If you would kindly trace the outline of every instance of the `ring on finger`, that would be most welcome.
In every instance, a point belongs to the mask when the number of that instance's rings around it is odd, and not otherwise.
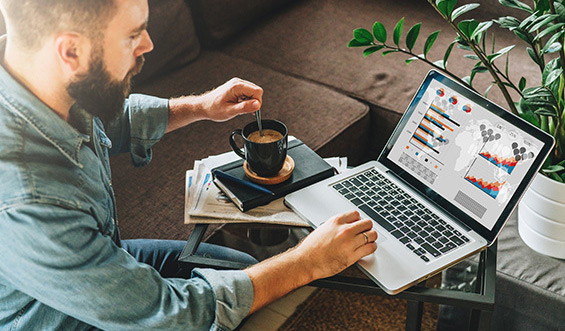
[[[365,243],[366,245],[369,241],[369,239],[366,233],[364,232],[362,232],[362,233],[365,238]]]

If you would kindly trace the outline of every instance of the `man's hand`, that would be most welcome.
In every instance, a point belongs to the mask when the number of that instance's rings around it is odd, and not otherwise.
[[[311,266],[313,279],[325,278],[337,274],[353,264],[363,257],[372,253],[378,248],[375,242],[377,239],[377,232],[373,229],[371,220],[360,220],[360,215],[356,210],[333,217],[314,231],[307,237],[303,241],[296,249],[307,259],[306,264]]]
[[[248,81],[237,78],[233,78],[215,89],[198,96],[187,96],[176,98],[169,100],[169,120],[166,133],[182,127],[199,120],[207,119],[220,122],[228,120],[240,114],[251,113],[260,109],[262,104],[263,89],[260,87]]]
[[[308,236],[295,248],[253,266],[245,270],[249,276],[254,286],[254,298],[250,314],[258,309],[297,288],[320,278],[328,277],[338,273],[353,264],[361,258],[374,252],[377,248],[376,244],[377,234],[372,228],[372,220],[360,220],[359,212],[355,211],[334,217],[326,222]]]
[[[214,121],[226,121],[240,114],[255,112],[261,108],[263,92],[262,88],[248,81],[237,78],[232,79],[213,90],[202,95],[203,101],[203,108],[206,113],[207,118]]]

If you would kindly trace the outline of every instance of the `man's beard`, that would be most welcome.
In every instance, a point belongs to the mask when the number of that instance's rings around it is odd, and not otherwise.
[[[105,123],[109,122],[122,112],[124,102],[130,92],[132,77],[140,72],[144,62],[143,56],[139,56],[133,69],[128,72],[125,78],[121,81],[112,79],[103,61],[103,52],[99,51],[92,54],[90,61],[90,66],[88,72],[80,75],[74,80],[68,84],[67,89],[68,94],[74,99],[77,105],[92,115],[99,118]]]

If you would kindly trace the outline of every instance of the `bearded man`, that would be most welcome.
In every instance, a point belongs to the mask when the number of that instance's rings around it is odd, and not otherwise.
[[[152,50],[153,45],[146,29],[149,10],[147,0],[0,0],[0,8],[6,21],[7,35],[0,39],[0,270],[0,330],[180,329],[199,330],[225,330],[235,328],[245,316],[294,289],[319,278],[333,275],[376,249],[376,235],[370,220],[360,220],[357,212],[337,216],[316,230],[294,249],[242,271],[218,271],[207,269],[179,270],[175,261],[185,243],[165,240],[120,240],[111,178],[109,155],[129,152],[135,165],[145,165],[151,160],[151,148],[166,133],[199,120],[225,121],[237,115],[256,111],[261,108],[263,90],[253,83],[235,78],[206,94],[167,100],[143,95],[129,95],[131,78],[142,68],[144,54]],[[203,244],[211,255],[227,255],[236,260],[250,262],[255,260],[245,254]]]

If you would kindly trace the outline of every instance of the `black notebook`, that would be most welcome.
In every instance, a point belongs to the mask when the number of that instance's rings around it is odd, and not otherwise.
[[[301,141],[297,139],[289,141],[287,154],[291,156],[295,163],[294,171],[289,179],[279,184],[262,186],[273,192],[274,195],[266,194],[228,180],[221,180],[214,176],[214,182],[232,201],[241,211],[246,211],[255,207],[267,204],[272,201],[300,189],[334,175],[334,169],[317,154]],[[250,182],[243,169],[243,159],[241,159],[212,169],[212,176],[216,169],[225,172],[242,180]]]

